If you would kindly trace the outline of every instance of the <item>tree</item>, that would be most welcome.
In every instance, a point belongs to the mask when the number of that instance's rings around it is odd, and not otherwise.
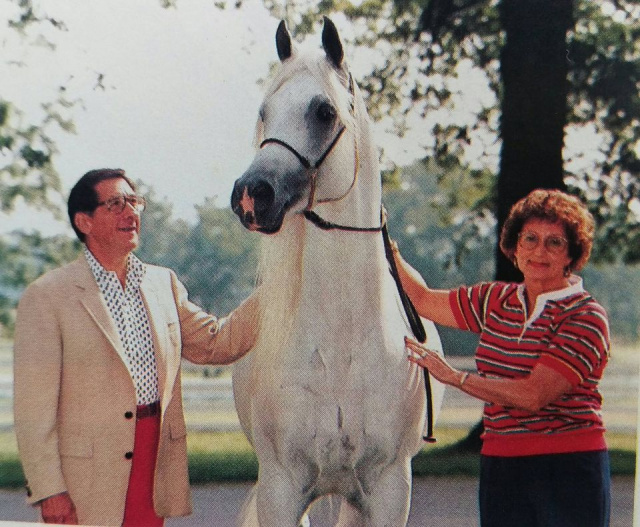
[[[0,260],[3,270],[0,274],[0,334],[11,335],[13,330],[15,306],[25,287],[45,272],[56,268],[75,259],[80,252],[80,242],[63,235],[51,237],[44,237],[38,233],[27,234],[16,232],[0,239]]]
[[[562,152],[564,141],[564,129],[567,121],[568,65],[566,58],[566,36],[573,23],[572,0],[521,0],[517,2],[505,1],[500,4],[501,19],[506,35],[500,58],[500,69],[502,80],[501,118],[500,135],[502,144],[496,199],[497,231],[500,232],[512,205],[537,187],[565,190]],[[521,282],[522,276],[497,247],[496,252],[496,279]]]
[[[39,121],[31,122],[20,109],[0,93],[0,212],[11,212],[19,198],[29,205],[50,210],[55,213],[59,213],[61,186],[54,164],[54,155],[58,152],[50,134],[50,129],[56,126],[67,132],[73,132],[73,124],[66,113],[75,103],[68,98],[65,86],[60,86],[55,100],[41,102],[42,115]],[[13,16],[7,20],[7,26],[12,32],[10,36],[20,38],[28,45],[39,45],[53,50],[56,46],[37,32],[35,38],[29,31],[35,27],[49,26],[64,32],[64,24],[56,19],[37,13],[30,0],[19,0],[11,3],[14,10]],[[12,68],[26,67],[25,63],[6,56],[2,65],[3,74],[10,75]]]
[[[585,198],[597,219],[599,242],[593,258],[637,262],[640,231],[639,172],[638,147],[640,135],[638,82],[640,78],[640,8],[631,0],[599,3],[586,0],[372,0],[361,2],[326,0],[313,6],[305,1],[287,2],[287,9],[271,3],[274,12],[287,15],[300,33],[311,29],[322,14],[347,17],[354,32],[353,42],[378,58],[375,66],[362,82],[372,115],[396,134],[408,134],[412,126],[430,127],[433,141],[422,140],[425,154],[449,170],[460,166],[469,168],[468,178],[479,178],[486,169],[498,174],[491,192],[472,206],[478,214],[493,215],[500,221],[513,200],[535,186],[566,187]],[[471,120],[456,112],[465,101],[461,96],[477,90],[481,78],[495,94],[493,101],[480,100]],[[563,139],[592,131],[592,141],[563,150]],[[528,151],[532,162],[521,157]],[[542,172],[552,179],[541,181]],[[496,145],[502,144],[500,157]],[[462,74],[468,82],[459,81]]]
[[[395,131],[403,135],[412,113],[427,121],[430,111],[456,102],[451,88],[464,60],[483,70],[496,95],[496,105],[478,110],[475,123],[435,123],[432,127],[434,141],[425,152],[448,170],[468,165],[471,179],[482,179],[482,168],[469,162],[468,152],[486,136],[501,140],[498,174],[490,197],[481,198],[470,208],[495,215],[498,234],[513,203],[537,187],[564,189],[568,180],[571,190],[586,198],[597,218],[600,238],[607,232],[605,249],[594,255],[612,260],[617,253],[625,261],[637,261],[640,235],[640,210],[632,210],[638,206],[640,134],[638,83],[640,76],[640,48],[637,37],[640,12],[632,2],[619,1],[610,5],[610,17],[598,6],[584,0],[511,0],[493,1],[469,0],[371,0],[356,4],[342,0],[326,0],[318,5],[317,12],[339,11],[361,26],[355,41],[372,48],[384,49],[384,59],[363,84],[376,118],[394,114]],[[605,139],[607,153],[603,159],[594,161],[590,169],[603,174],[599,179],[584,173],[568,173],[563,154],[565,134],[569,121],[576,128],[592,125]],[[520,274],[496,247],[496,279],[520,280]],[[482,427],[480,422],[459,446],[479,451]],[[303,28],[309,27],[315,10],[306,8],[300,17]],[[626,242],[629,238],[637,243],[630,249]],[[480,157],[488,158],[489,151],[483,150]],[[593,38],[603,32],[605,38]]]

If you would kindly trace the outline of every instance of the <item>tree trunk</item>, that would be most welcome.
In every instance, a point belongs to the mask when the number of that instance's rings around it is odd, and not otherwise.
[[[502,146],[497,191],[498,236],[513,204],[536,188],[551,188],[564,189],[562,152],[565,126],[567,121],[568,65],[566,38],[567,32],[573,25],[573,0],[503,0],[500,6],[502,25],[506,33],[506,41],[501,54],[501,71],[503,91],[501,106],[501,132]],[[522,277],[497,247],[496,280],[520,281]]]
[[[502,146],[497,187],[497,230],[498,236],[513,204],[536,188],[553,188],[564,189],[562,156],[564,131],[567,119],[568,63],[566,40],[567,32],[573,25],[573,0],[503,0],[500,6],[502,26],[506,33],[506,40],[501,55],[502,96],[501,107],[501,132]],[[522,281],[522,275],[496,246],[496,279],[506,281]],[[464,450],[479,451],[481,446],[480,436],[484,427],[479,422],[457,446]]]

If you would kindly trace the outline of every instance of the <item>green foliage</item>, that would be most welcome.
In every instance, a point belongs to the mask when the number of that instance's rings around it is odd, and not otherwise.
[[[54,165],[54,158],[57,153],[57,148],[51,137],[51,128],[57,128],[70,133],[74,131],[73,121],[67,116],[68,110],[74,106],[75,102],[69,100],[64,86],[60,86],[54,100],[41,102],[42,115],[31,117],[29,121],[23,112],[0,93],[0,211],[5,212],[12,211],[18,198],[38,208],[45,208],[58,215],[59,210],[56,199],[61,194],[61,184]],[[20,36],[26,46],[37,45],[55,51],[55,45],[39,34],[33,39],[30,30],[45,26],[53,27],[60,31],[66,31],[64,23],[40,12],[40,8],[30,0],[16,0],[11,2],[14,10],[13,15],[6,20],[6,26]],[[6,65],[9,72],[12,68],[25,67],[29,64],[7,59]]]
[[[192,485],[234,481],[256,481],[258,472],[257,459],[253,451],[241,452],[227,452],[223,450],[215,450],[208,452],[189,452],[189,476]],[[462,453],[450,446],[422,450],[412,459],[412,472],[414,477],[439,476],[479,476],[480,457],[477,453]],[[0,488],[16,488],[24,486],[24,475],[17,455],[0,457]],[[634,476],[636,456],[634,451],[628,450],[612,449],[610,452],[611,474],[617,476]]]
[[[362,1],[326,0],[315,4],[300,2],[289,3],[286,14],[296,25],[296,34],[316,29],[322,14],[348,17],[356,34],[352,45],[368,48],[378,60],[366,77],[359,80],[374,119],[385,122],[394,133],[403,137],[411,123],[422,122],[433,141],[425,141],[425,155],[434,158],[440,166],[453,168],[483,165],[495,171],[495,145],[499,140],[500,103],[503,91],[500,73],[500,55],[505,41],[500,11],[506,0],[368,0]],[[599,248],[593,255],[595,260],[637,262],[640,258],[640,202],[640,147],[640,91],[640,14],[635,1],[625,0],[608,3],[573,0],[575,27],[567,36],[567,59],[569,63],[568,131],[594,130],[600,143],[584,145],[565,154],[565,180],[571,191],[581,195],[588,203],[597,220]],[[462,117],[464,96],[478,91],[475,84],[459,83],[460,75],[470,75],[461,66],[472,63],[472,72],[482,72],[474,81],[482,78],[495,95],[493,102],[483,101],[470,120]],[[490,184],[477,214],[488,217],[495,212],[495,195]],[[445,109],[451,110],[447,117],[434,123],[429,118]],[[279,6],[265,1],[276,12]],[[453,186],[451,193],[460,194]],[[509,4],[517,10],[517,2]]]
[[[11,334],[13,329],[15,307],[20,296],[25,287],[44,273],[71,261],[76,258],[80,250],[80,243],[63,235],[52,237],[44,237],[39,233],[26,234],[17,232],[0,238],[0,267],[3,271],[0,275],[0,333]]]
[[[204,204],[196,207],[198,212],[198,223],[192,226],[181,220],[172,220],[170,205],[150,199],[150,204],[143,216],[141,245],[137,253],[143,261],[171,267],[189,290],[191,300],[216,315],[226,315],[250,294],[254,284],[257,261],[257,236],[246,232],[230,209],[216,207],[214,200],[206,200]],[[147,192],[148,196],[154,197],[152,192]]]
[[[206,453],[202,452],[190,453],[189,458],[189,475],[191,484],[201,484],[213,482],[234,481],[256,481],[258,473],[258,465],[257,458],[254,452],[210,452]]]
[[[589,265],[581,272],[587,289],[607,310],[610,324],[611,335],[617,340],[630,343],[638,342],[640,338],[640,293],[640,265],[627,266],[617,264],[613,265]]]
[[[12,455],[4,455],[0,456],[0,488],[15,488],[24,487],[25,483],[25,479],[21,464],[16,453]]]
[[[61,187],[59,177],[54,167],[53,158],[57,150],[49,135],[49,128],[54,122],[61,123],[61,117],[56,112],[56,103],[46,106],[47,114],[41,124],[24,124],[21,112],[0,96],[0,211],[7,212],[13,210],[18,197],[28,204],[41,208],[45,208],[55,213],[59,210],[53,196],[60,195]],[[62,126],[69,127],[69,123],[65,122]]]
[[[419,271],[429,285],[436,288],[449,288],[491,279],[494,273],[493,249],[495,242],[493,218],[474,213],[474,209],[481,206],[484,199],[483,185],[487,184],[488,177],[462,171],[448,173],[433,162],[416,163],[402,171],[402,184],[395,188],[386,188],[383,199],[388,212],[390,236],[397,241],[404,258]],[[445,348],[461,355],[472,355],[477,345],[477,335],[446,328],[438,328]]]

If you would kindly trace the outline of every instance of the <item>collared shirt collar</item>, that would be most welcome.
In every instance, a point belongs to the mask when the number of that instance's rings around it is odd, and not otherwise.
[[[569,286],[564,288],[539,295],[536,300],[536,304],[533,310],[529,315],[526,324],[527,326],[541,314],[545,306],[547,301],[554,300],[560,300],[584,292],[583,282],[582,278],[576,275],[571,275],[569,278]],[[524,283],[518,284],[517,293],[518,297],[523,307],[526,307],[526,301],[525,292],[526,288]]]
[[[135,255],[131,253],[128,258],[127,265],[126,286],[133,289],[139,288],[146,272],[146,265],[138,259]],[[115,275],[115,271],[109,271],[105,269],[85,245],[84,250],[85,256],[95,278],[98,283],[113,279]]]

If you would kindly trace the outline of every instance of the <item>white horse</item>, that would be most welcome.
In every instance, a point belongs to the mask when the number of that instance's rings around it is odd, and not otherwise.
[[[343,49],[335,25],[326,17],[322,37],[324,53],[299,54],[283,22],[275,35],[281,66],[262,103],[257,130],[259,149],[251,165],[235,185],[231,205],[247,229],[263,232],[259,277],[260,325],[256,348],[235,367],[233,381],[236,405],[242,426],[259,459],[259,480],[244,510],[241,524],[268,527],[296,527],[314,500],[327,495],[342,496],[338,525],[406,526],[410,504],[411,479],[410,460],[422,446],[426,407],[423,371],[408,361],[403,338],[410,333],[394,280],[390,274],[379,229],[381,220],[381,184],[377,150],[372,143],[366,107],[343,59]],[[432,323],[426,323],[429,347],[441,350],[440,340]],[[434,381],[433,409],[440,409],[443,386]],[[320,217],[333,225],[328,231],[309,220]]]

